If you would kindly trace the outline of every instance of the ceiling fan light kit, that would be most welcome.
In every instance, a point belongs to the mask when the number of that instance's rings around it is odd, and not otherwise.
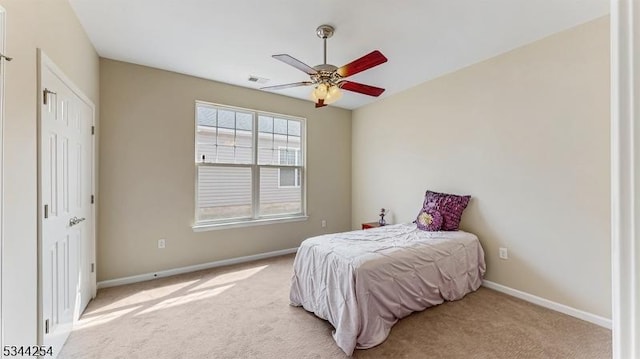
[[[311,93],[311,98],[316,103],[321,99],[325,105],[327,105],[337,101],[342,97],[342,92],[337,85],[329,85],[322,83],[317,85]]]
[[[333,36],[335,29],[329,25],[320,25],[316,30],[316,35],[324,41],[324,62],[323,64],[312,67],[298,60],[287,54],[283,54],[273,55],[272,57],[288,64],[306,73],[310,76],[310,81],[305,81],[281,85],[263,87],[260,89],[269,90],[278,90],[288,88],[314,85],[314,89],[311,93],[311,99],[313,99],[316,107],[322,107],[335,102],[342,97],[342,90],[340,89],[376,97],[381,95],[385,89],[345,80],[346,77],[350,76],[381,64],[388,60],[380,51],[376,50],[339,68],[338,67],[327,63],[327,39]]]

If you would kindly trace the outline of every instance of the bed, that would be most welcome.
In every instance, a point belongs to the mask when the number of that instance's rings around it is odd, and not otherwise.
[[[294,273],[291,284],[290,301],[293,306],[299,306],[330,322],[334,328],[333,337],[337,344],[348,356],[356,349],[371,348],[383,342],[388,336],[392,326],[400,319],[410,314],[447,301],[457,300],[478,289],[486,269],[483,250],[476,235],[462,231],[445,231],[431,232],[420,230],[413,223],[392,225],[372,229],[324,235],[310,238],[302,242],[294,261]]]

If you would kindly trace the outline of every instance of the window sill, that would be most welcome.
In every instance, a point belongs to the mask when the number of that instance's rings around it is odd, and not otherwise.
[[[304,215],[295,215],[288,217],[284,217],[239,221],[233,222],[211,223],[207,223],[197,224],[192,226],[192,230],[195,232],[201,232],[215,230],[237,228],[249,227],[262,225],[282,223],[304,221],[308,220],[308,216]]]

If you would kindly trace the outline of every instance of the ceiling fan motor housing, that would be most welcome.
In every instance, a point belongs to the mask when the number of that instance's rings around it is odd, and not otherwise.
[[[319,72],[326,72],[330,73],[333,72],[338,69],[338,67],[330,64],[321,64],[313,67],[313,68]]]
[[[324,83],[334,85],[343,78],[336,72],[337,68],[336,66],[329,64],[321,64],[313,67],[317,72],[317,74],[311,75],[312,82],[317,83]]]

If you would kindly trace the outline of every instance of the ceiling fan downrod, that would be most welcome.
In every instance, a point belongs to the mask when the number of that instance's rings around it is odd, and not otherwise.
[[[326,25],[320,25],[316,30],[316,35],[322,39],[323,39],[324,45],[324,62],[323,64],[327,65],[327,39],[333,36],[335,30],[334,27],[324,24]]]

